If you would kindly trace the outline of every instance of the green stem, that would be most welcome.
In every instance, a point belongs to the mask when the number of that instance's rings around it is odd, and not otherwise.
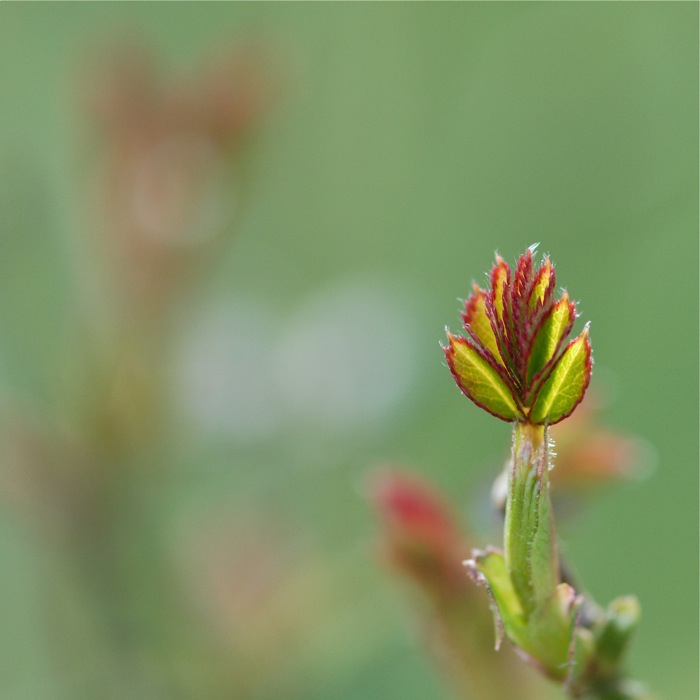
[[[587,607],[588,614],[582,619],[580,613],[585,602],[568,583],[562,583],[549,483],[550,455],[546,427],[516,422],[513,433],[513,445],[506,503],[503,559],[512,593],[518,604],[510,603],[507,612],[501,604],[501,614],[507,634],[545,675],[563,684],[571,697],[592,700],[642,700],[646,692],[639,686],[625,680],[621,672],[621,662],[639,618],[639,605],[633,596],[618,598],[605,610],[589,603]],[[491,580],[497,599],[508,600],[503,581],[499,582],[492,572]]]
[[[504,554],[508,571],[526,617],[530,616],[534,611],[551,597],[560,582],[558,556],[549,492],[549,457],[547,437],[545,427],[516,423],[513,432],[513,446],[506,507],[504,533]]]

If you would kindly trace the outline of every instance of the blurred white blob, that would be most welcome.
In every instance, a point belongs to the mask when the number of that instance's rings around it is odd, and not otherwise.
[[[339,428],[371,424],[381,418],[405,395],[410,383],[413,364],[412,339],[408,331],[407,308],[388,288],[364,284],[359,280],[335,289],[322,291],[290,319],[286,332],[282,334],[277,363],[278,379],[290,412],[298,413],[311,422]]]
[[[415,343],[410,330],[410,303],[385,284],[357,279],[339,286],[320,290],[296,311],[269,309],[258,303],[236,302],[214,309],[189,328],[178,366],[181,394],[187,417],[201,429],[243,439],[260,439],[286,427],[323,429],[336,433],[371,427],[386,417],[409,392],[415,363]]]
[[[194,422],[197,427],[211,433],[222,433],[238,438],[262,438],[277,430],[281,419],[281,413],[277,406],[277,390],[270,378],[268,365],[271,355],[266,345],[273,334],[274,320],[270,310],[260,304],[237,302],[213,308],[188,328],[176,362],[178,398],[182,403],[186,419]]]

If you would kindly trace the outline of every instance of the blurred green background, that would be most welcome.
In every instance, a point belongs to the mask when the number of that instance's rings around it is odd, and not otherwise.
[[[509,261],[538,241],[591,327],[596,375],[609,395],[608,424],[648,440],[653,468],[648,478],[604,493],[562,531],[568,556],[598,601],[633,591],[642,602],[643,623],[631,655],[630,670],[665,698],[698,698],[698,6],[693,3],[503,3],[3,4],[0,8],[0,384],[3,411],[61,424],[68,410],[76,317],[85,321],[85,280],[99,275],[90,256],[99,137],[88,127],[83,88],[97,49],[121,37],[134,37],[151,49],[170,80],[203,66],[217,49],[253,39],[269,51],[274,95],[245,149],[243,186],[231,189],[226,200],[241,211],[230,243],[181,304],[167,344],[168,408],[174,414],[159,476],[138,485],[140,513],[127,527],[126,596],[135,619],[151,618],[134,637],[148,660],[173,645],[189,673],[181,697],[215,697],[198,689],[196,664],[176,642],[150,642],[173,622],[149,584],[150,546],[164,555],[170,583],[215,626],[229,615],[236,630],[250,626],[260,670],[234,698],[445,698],[447,692],[421,653],[404,594],[377,563],[375,522],[362,494],[369,471],[384,461],[411,466],[444,487],[472,522],[477,545],[493,541],[482,500],[509,442],[509,427],[479,411],[457,392],[438,348],[445,324],[459,328],[459,301],[490,266],[496,249]],[[8,700],[92,697],[179,697],[167,684],[118,673],[112,642],[96,629],[89,595],[52,540],[32,525],[43,516],[14,507],[25,496],[6,458],[0,521],[0,695]],[[223,557],[233,573],[216,568]]]

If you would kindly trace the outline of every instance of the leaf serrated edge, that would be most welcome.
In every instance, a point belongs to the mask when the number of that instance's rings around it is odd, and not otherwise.
[[[493,357],[497,364],[505,369],[505,364],[502,359],[492,321],[486,310],[488,292],[480,288],[477,284],[473,282],[473,291],[465,303],[464,310],[461,315],[464,327],[472,339]],[[487,328],[485,333],[477,332],[477,325],[480,315]]]
[[[585,336],[584,346],[586,355],[586,359],[584,367],[584,381],[579,398],[568,412],[561,416],[555,421],[548,422],[546,419],[535,424],[555,425],[570,416],[583,399],[590,383],[592,368],[592,356],[589,335],[589,329],[590,323],[587,323],[581,334],[568,343],[558,356],[547,374],[546,378],[541,382],[533,399],[530,403],[532,410],[536,405],[541,391],[555,370],[559,362],[569,349],[573,345]]]
[[[562,331],[549,360],[545,363],[543,367],[528,380],[529,387],[528,392],[534,398],[529,403],[533,405],[542,386],[546,381],[563,354],[562,347],[571,333],[576,319],[576,305],[566,293],[542,316],[534,333],[531,345],[528,351],[528,363],[537,340],[545,325],[555,312],[560,303],[567,304],[569,312],[569,318]],[[529,375],[529,367],[525,370]]]
[[[462,561],[470,578],[477,584],[486,589],[489,601],[489,607],[493,615],[494,621],[495,645],[495,651],[499,650],[505,637],[505,626],[492,588],[486,576],[479,570],[478,565],[479,560],[491,553],[497,553],[502,554],[502,552],[495,548],[489,547],[485,550],[473,550],[472,558]]]
[[[483,350],[474,342],[459,336],[455,336],[446,328],[449,346],[441,345],[451,373],[461,392],[476,405],[492,415],[506,422],[512,422],[524,420],[523,409],[511,387],[504,369],[493,360],[489,361],[489,355],[493,357],[488,350]],[[473,349],[486,364],[498,376],[512,401],[517,415],[513,417],[507,417],[497,413],[477,399],[469,392],[463,384],[462,379],[455,367],[454,358],[455,353],[454,344],[461,344],[466,345]]]

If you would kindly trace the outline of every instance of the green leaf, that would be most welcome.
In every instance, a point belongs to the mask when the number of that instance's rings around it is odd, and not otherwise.
[[[591,670],[597,664],[595,642],[594,637],[590,630],[577,625],[574,619],[573,637],[571,642],[570,659],[565,685],[566,691],[574,697],[579,697],[589,687]]]
[[[528,360],[527,377],[528,385],[534,377],[541,372],[553,357],[565,335],[573,322],[573,307],[565,291],[563,296],[552,308],[548,315],[544,317],[533,341]]]
[[[633,634],[638,626],[640,615],[640,608],[637,598],[633,596],[628,596],[614,599],[608,607],[601,625],[597,632],[597,652],[600,664],[611,674],[617,668]]]
[[[486,349],[490,351],[496,360],[502,365],[504,364],[498,347],[496,338],[490,321],[486,313],[485,302],[485,293],[476,285],[474,285],[474,291],[467,302],[463,316],[463,320],[466,328]]]
[[[465,562],[476,581],[488,590],[497,631],[497,649],[503,632],[536,667],[552,678],[563,682],[570,670],[570,659],[578,602],[574,592],[568,584],[560,584],[545,602],[526,618],[508,572],[503,553],[497,550],[490,549],[485,552],[475,551],[471,560]]]
[[[491,275],[491,284],[495,311],[496,311],[497,320],[502,323],[504,315],[504,297],[505,289],[508,283],[509,277],[509,269],[506,263],[498,255],[496,261],[496,265],[493,269]]]
[[[496,627],[496,648],[499,648],[505,630],[509,639],[518,645],[523,643],[522,633],[524,629],[524,621],[522,609],[507,569],[503,553],[495,549],[489,549],[485,552],[477,550],[473,552],[473,557],[465,563],[478,583],[486,588],[489,594]]]
[[[591,368],[591,351],[588,336],[588,327],[577,338],[570,342],[556,363],[551,373],[539,390],[529,416],[530,423],[539,424],[547,423],[551,425],[558,422],[571,414],[583,397],[590,380]]]
[[[541,605],[529,619],[526,632],[528,646],[524,648],[525,652],[537,660],[538,664],[552,679],[563,681],[572,674],[572,652],[576,656],[576,620],[581,603],[581,599],[569,584],[560,582],[548,600]],[[587,643],[579,651],[580,657],[589,657],[593,644]]]
[[[529,299],[529,306],[531,309],[536,307],[538,303],[543,303],[546,291],[549,286],[551,278],[553,273],[553,269],[549,258],[545,258],[544,262],[537,275],[537,278]]]
[[[449,347],[444,350],[451,371],[456,382],[465,395],[482,408],[505,421],[516,421],[524,418],[510,390],[498,373],[479,352],[473,344],[464,338],[454,336],[448,332]]]

